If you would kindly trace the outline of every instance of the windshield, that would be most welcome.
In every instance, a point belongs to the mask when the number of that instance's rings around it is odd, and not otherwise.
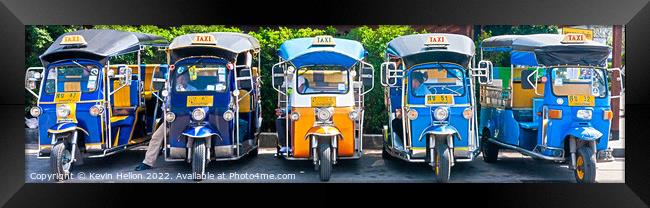
[[[413,70],[410,74],[410,90],[412,95],[418,97],[422,97],[428,94],[450,94],[456,96],[460,96],[464,94],[463,72],[459,69],[455,68],[425,68]]]
[[[348,92],[349,84],[349,74],[347,70],[341,67],[323,66],[317,66],[315,67],[304,67],[299,69],[297,73],[297,78],[296,89],[299,94],[318,94],[322,93],[333,94],[344,94]]]
[[[56,92],[81,92],[86,93],[96,91],[99,70],[96,66],[91,64],[83,65],[72,64],[68,65],[58,66],[50,68],[47,72],[47,77],[45,85],[45,92],[49,94]]]
[[[209,91],[212,92],[224,92],[226,89],[226,68],[225,64],[215,63],[206,63],[197,61],[196,63],[190,63],[182,64],[177,66],[177,75],[173,84],[175,91],[180,92]]]
[[[585,68],[553,68],[552,80],[553,84],[553,93],[557,96],[580,95],[591,95],[597,97],[602,97],[606,96],[607,84],[603,74],[603,69]]]

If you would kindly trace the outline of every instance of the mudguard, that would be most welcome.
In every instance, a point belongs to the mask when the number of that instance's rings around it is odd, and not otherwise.
[[[63,122],[65,123],[58,123],[54,125],[48,129],[48,133],[55,134],[68,132],[76,130],[80,130],[82,132],[86,135],[89,135],[89,133],[84,129],[80,127],[75,123],[67,122]]]
[[[314,126],[309,129],[306,134],[304,139],[308,139],[309,137],[313,135],[320,136],[337,136],[342,139],[342,134],[339,129],[333,126]]]
[[[421,141],[425,136],[429,134],[440,135],[450,135],[448,134],[454,135],[457,139],[461,140],[460,134],[459,134],[457,129],[450,125],[445,125],[433,125],[426,128],[420,135],[417,141]]]
[[[206,125],[199,125],[201,126],[190,127],[186,128],[183,132],[182,135],[189,137],[195,138],[199,138],[210,137],[213,135],[218,135],[220,139],[221,137],[218,131],[211,128],[210,126]]]
[[[597,139],[603,136],[603,134],[599,131],[592,127],[577,127],[572,129],[571,129],[568,134],[581,140],[586,141],[592,141]]]

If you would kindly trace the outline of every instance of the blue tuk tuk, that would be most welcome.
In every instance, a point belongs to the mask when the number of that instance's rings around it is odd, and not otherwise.
[[[278,104],[276,126],[278,137],[277,156],[290,160],[312,160],[315,170],[319,170],[319,177],[321,181],[330,181],[332,167],[339,160],[360,158],[363,153],[362,142],[364,110],[364,95],[374,88],[373,66],[363,61],[367,54],[362,44],[356,41],[336,38],[329,36],[318,36],[311,38],[298,38],[285,41],[278,50],[279,62],[272,67],[272,85],[278,93]]]
[[[148,141],[150,135],[155,127],[155,120],[163,114],[154,110],[158,101],[152,98],[153,89],[151,87],[153,70],[166,71],[166,65],[141,64],[140,56],[145,46],[166,47],[167,41],[161,37],[147,34],[109,30],[79,30],[61,35],[40,57],[43,67],[32,67],[27,69],[25,80],[26,90],[38,98],[37,106],[30,108],[31,115],[39,119],[39,149],[38,158],[49,158],[52,171],[56,176],[56,180],[68,179],[72,166],[82,164],[84,158],[95,158],[108,156],[131,148]],[[136,55],[137,64],[131,65],[110,63],[112,57]]]
[[[450,171],[455,162],[465,162],[472,161],[480,152],[478,140],[474,87],[474,76],[471,72],[471,66],[475,51],[474,41],[464,35],[437,33],[401,36],[396,38],[388,43],[385,55],[386,61],[381,65],[382,84],[384,88],[385,103],[389,119],[388,125],[384,127],[384,139],[382,151],[383,158],[396,157],[409,162],[425,162],[432,165],[437,182],[448,182],[450,178]]]
[[[534,158],[559,162],[570,161],[569,168],[573,169],[577,183],[595,183],[597,161],[613,161],[608,144],[612,116],[606,61],[610,51],[610,46],[589,40],[580,34],[534,34],[532,35],[506,35],[487,38],[481,42],[481,52],[499,52],[509,54],[509,58],[501,63],[510,67],[493,67],[489,83],[480,87],[481,114],[480,123],[483,156],[485,161],[491,163],[496,162],[500,148],[512,149]]]
[[[176,37],[169,46],[167,53],[170,71],[162,94],[165,100],[165,136],[165,161],[186,161],[192,165],[193,180],[204,180],[206,164],[210,161],[236,160],[248,154],[255,156],[258,152],[258,136],[262,121],[260,93],[261,80],[259,71],[260,57],[260,46],[258,40],[247,34],[220,32],[189,34]]]

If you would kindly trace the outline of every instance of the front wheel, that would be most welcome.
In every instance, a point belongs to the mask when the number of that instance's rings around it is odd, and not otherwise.
[[[574,172],[575,177],[578,183],[595,183],[596,169],[596,156],[592,148],[588,146],[582,146],[577,150],[576,165]]]
[[[446,183],[450,180],[451,164],[451,152],[448,146],[445,142],[437,142],[435,147],[433,168],[435,176],[437,182],[442,183]]]
[[[59,181],[68,180],[73,161],[72,160],[72,155],[70,151],[66,146],[64,142],[59,142],[53,146],[52,151],[50,155],[50,164],[54,174],[55,174],[55,180]]]
[[[319,174],[321,182],[322,181],[329,181],[331,176],[332,168],[332,150],[330,142],[326,140],[321,140],[318,145],[319,159],[318,169],[320,170]]]
[[[192,159],[191,163],[193,175],[193,179],[196,181],[201,181],[203,178],[203,174],[205,173],[206,161],[207,163],[206,154],[206,141],[203,139],[196,139],[194,140],[193,151]]]

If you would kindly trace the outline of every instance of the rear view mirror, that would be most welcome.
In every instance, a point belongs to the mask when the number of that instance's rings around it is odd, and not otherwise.
[[[492,79],[493,77],[492,75],[493,65],[491,61],[483,60],[479,62],[477,67],[472,69],[471,72],[473,73],[471,73],[473,77],[477,77],[480,84],[488,84],[492,83]]]
[[[31,67],[26,70],[25,81],[25,89],[29,91],[30,93],[36,97],[40,97],[33,90],[37,89],[40,85],[41,82],[43,78],[43,73],[42,75],[44,68],[42,67]]]
[[[361,69],[361,80],[363,83],[363,87],[366,88],[372,88],[373,85],[375,80],[374,70],[372,67],[365,67]]]
[[[251,91],[252,87],[252,83],[251,70],[252,69],[244,68],[240,70],[239,70],[236,78],[240,89]]]
[[[282,64],[280,62],[272,67],[272,84],[273,88],[279,91],[280,87],[282,87],[284,84],[285,80],[284,69]]]
[[[118,67],[118,75],[115,75],[115,78],[118,78],[121,85],[131,85],[132,73],[132,69],[126,66],[121,66],[123,67]]]
[[[535,86],[537,81],[536,74],[535,70],[522,70],[521,73],[521,85],[522,89],[535,89]]]
[[[380,80],[382,85],[384,86],[395,85],[397,82],[397,78],[401,76],[402,75],[398,75],[399,70],[398,72],[397,66],[395,62],[385,62],[381,64],[380,69]]]

